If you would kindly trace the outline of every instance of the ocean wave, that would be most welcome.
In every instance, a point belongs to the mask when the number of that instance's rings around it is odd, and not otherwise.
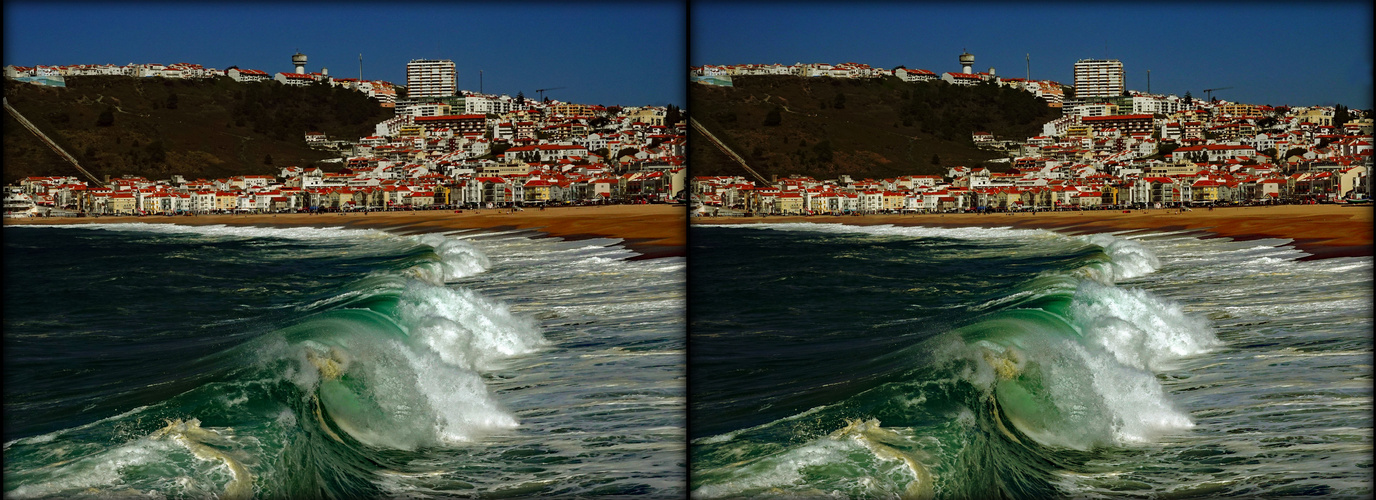
[[[338,305],[371,304],[363,311],[333,310],[284,332],[292,351],[300,348],[292,378],[302,389],[314,393],[333,424],[361,442],[373,446],[407,450],[471,441],[490,431],[517,426],[517,420],[493,398],[480,373],[495,368],[500,360],[537,351],[546,344],[534,320],[513,314],[506,305],[468,289],[446,286],[445,282],[487,271],[491,261],[472,244],[439,235],[423,235],[413,239],[433,249],[436,260],[425,260],[393,277],[375,276],[369,288],[341,293]],[[443,267],[436,273],[434,262]]]
[[[370,229],[350,229],[339,227],[279,227],[230,226],[222,224],[200,225],[184,225],[168,223],[152,223],[135,222],[131,223],[101,223],[79,224],[36,225],[14,226],[17,227],[35,227],[119,231],[133,231],[160,234],[186,234],[222,238],[273,238],[303,240],[320,239],[335,239],[343,237],[358,238],[391,238],[390,234]]]
[[[1170,368],[1165,362],[1206,352],[1221,344],[1212,332],[1206,319],[1187,314],[1181,304],[1166,300],[1140,289],[1125,289],[1086,281],[1076,290],[1068,309],[1068,315],[1074,325],[1079,328],[1084,339],[1105,349],[1120,363],[1134,368],[1158,371]]]
[[[1129,239],[1125,239],[1106,234],[1100,233],[1080,237],[1085,241],[1101,247],[1110,258],[1109,262],[1112,272],[1109,283],[1144,276],[1156,271],[1162,266],[1156,255],[1139,242]]]
[[[515,428],[521,423],[496,397],[484,377],[512,357],[537,352],[547,345],[537,323],[500,301],[449,283],[488,271],[491,260],[472,243],[440,235],[398,236],[371,230],[112,224],[65,226],[73,228],[207,236],[218,239],[265,238],[362,242],[367,273],[328,295],[316,293],[296,307],[298,317],[279,327],[265,328],[259,337],[206,357],[207,383],[136,409],[84,425],[6,442],[7,496],[96,498],[164,496],[241,498],[254,495],[289,498],[307,494],[346,497],[378,497],[375,470],[405,466],[391,462],[396,453],[470,445],[495,432]],[[21,462],[38,466],[13,470],[9,464]],[[333,246],[319,250],[307,245],[305,251],[336,251]]]
[[[1040,229],[1015,229],[1011,227],[945,227],[899,226],[884,224],[865,226],[851,225],[839,223],[819,223],[803,222],[801,223],[772,223],[696,225],[702,227],[719,227],[741,229],[799,231],[838,234],[862,234],[878,236],[898,236],[922,238],[939,237],[946,238],[979,240],[1005,238],[1028,238],[1047,237],[1056,233]]]
[[[487,271],[490,267],[491,263],[488,257],[471,244],[456,238],[432,233],[413,237],[418,242],[430,246],[442,265],[442,272],[437,274],[431,273],[421,274],[422,278],[434,284],[440,284],[471,276]]]
[[[694,440],[695,452],[717,465],[695,471],[693,495],[707,497],[925,496],[980,497],[996,496],[1039,497],[1055,494],[1055,472],[1073,465],[1086,452],[1109,447],[1138,447],[1194,428],[1192,415],[1178,407],[1155,373],[1173,368],[1180,360],[1211,351],[1221,345],[1207,319],[1189,313],[1183,304],[1122,284],[1162,271],[1162,260],[1139,240],[1106,234],[1067,236],[1037,230],[918,228],[801,223],[797,224],[723,225],[731,228],[992,240],[1000,250],[1009,241],[1030,246],[1027,256],[1043,252],[1069,256],[1028,280],[1006,288],[997,296],[968,306],[971,317],[951,330],[926,337],[899,354],[912,360],[886,382],[836,402],[764,424]],[[908,422],[894,427],[881,427],[878,420]],[[914,436],[919,429],[929,437]]]
[[[1140,289],[1120,288],[1114,282],[1143,276],[1161,268],[1157,255],[1136,241],[1098,233],[1079,238],[1103,249],[1107,261],[1091,261],[1068,275],[1077,277],[1073,292],[1043,287],[1053,305],[1049,310],[1005,309],[957,331],[974,349],[963,357],[983,367],[970,381],[993,390],[1002,412],[1022,433],[1044,445],[1084,450],[1107,445],[1121,446],[1150,441],[1158,435],[1194,426],[1188,415],[1176,409],[1153,372],[1169,368],[1172,361],[1209,351],[1220,344],[1205,319],[1187,314],[1181,305]]]
[[[396,309],[399,322],[412,340],[421,343],[436,353],[447,363],[467,369],[481,370],[490,369],[495,360],[535,351],[545,343],[532,319],[512,314],[508,307],[470,290],[428,286],[413,286],[402,294]]]

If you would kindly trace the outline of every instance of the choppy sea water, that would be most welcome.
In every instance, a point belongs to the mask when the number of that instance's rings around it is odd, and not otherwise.
[[[625,496],[676,497],[686,495],[684,258],[638,260],[615,239],[570,241],[517,234],[461,233],[400,236],[371,230],[233,228],[135,224],[4,228],[4,372],[4,490],[6,498],[217,497],[244,498]]]
[[[691,228],[690,387],[691,495],[698,498],[1047,498],[1371,497],[1372,470],[1372,258],[1297,259],[1305,255],[1277,240],[1235,241],[1180,234],[1066,236],[1040,230],[861,227],[826,224],[766,224]]]

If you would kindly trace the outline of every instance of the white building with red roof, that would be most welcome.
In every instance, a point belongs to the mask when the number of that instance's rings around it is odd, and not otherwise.
[[[316,81],[310,74],[298,73],[287,73],[279,72],[274,75],[273,80],[286,85],[297,86],[306,86],[315,83]]]
[[[272,78],[265,72],[260,70],[233,68],[226,70],[225,75],[236,81],[243,82],[249,82],[266,81]]]
[[[941,74],[941,79],[946,82],[951,84],[965,86],[971,86],[983,82],[984,78],[978,74],[953,73],[949,72]]]
[[[892,71],[893,76],[897,77],[904,81],[911,82],[922,82],[935,80],[939,77],[933,72],[925,69],[917,69],[897,68]]]

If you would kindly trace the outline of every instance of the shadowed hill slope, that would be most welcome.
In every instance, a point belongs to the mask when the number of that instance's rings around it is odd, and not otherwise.
[[[11,104],[96,176],[133,174],[160,180],[179,173],[189,179],[248,174],[274,174],[284,165],[306,165],[334,156],[329,153],[310,149],[303,140],[306,131],[323,131],[333,139],[354,139],[371,134],[375,124],[393,114],[362,93],[325,86],[289,87],[272,82],[242,83],[225,78],[190,80],[104,76],[66,77],[67,88],[45,87],[5,80],[4,94]],[[77,175],[77,171],[6,113],[4,128],[4,183],[27,176]]]
[[[988,131],[1003,139],[1022,139],[1040,134],[1041,125],[1060,114],[1030,93],[989,84],[963,88],[942,82],[908,83],[891,77],[874,79],[809,78],[790,76],[733,76],[733,88],[694,84],[689,89],[692,115],[764,176],[800,174],[826,179],[843,175],[877,178],[908,174],[944,174],[949,165],[975,166],[1001,155],[975,148],[970,136],[975,131]],[[744,175],[743,170],[694,131],[690,130],[690,158],[692,175]]]

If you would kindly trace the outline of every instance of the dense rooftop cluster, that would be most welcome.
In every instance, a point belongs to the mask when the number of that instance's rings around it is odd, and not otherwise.
[[[740,177],[694,177],[692,189],[695,213],[733,211],[786,214],[869,213],[892,211],[943,211],[1168,206],[1195,204],[1335,201],[1344,197],[1369,194],[1368,174],[1372,157],[1372,117],[1340,106],[1279,107],[1128,91],[1119,96],[1061,100],[1062,116],[1045,124],[1041,136],[1003,140],[976,130],[970,139],[978,146],[1006,154],[992,163],[1007,166],[994,173],[992,165],[952,166],[945,177],[911,175],[885,179],[818,179],[796,176],[758,185]],[[851,63],[840,65],[763,65],[707,66],[693,69],[696,75],[785,74],[855,78],[909,77],[916,70],[886,70]],[[1006,79],[978,73],[981,83],[1012,86],[1031,91],[1024,79]]]
[[[319,132],[305,132],[304,141],[313,147],[339,152],[339,170],[328,172],[318,167],[285,167],[275,176],[244,175],[226,178],[186,180],[180,176],[159,180],[128,176],[92,186],[74,177],[28,177],[11,186],[7,213],[38,211],[34,207],[113,214],[203,213],[233,211],[351,210],[445,206],[513,206],[525,204],[659,202],[681,196],[686,186],[684,155],[686,126],[675,107],[609,107],[463,92],[453,97],[395,100],[396,115],[376,125],[375,134],[355,140],[333,140]]]

